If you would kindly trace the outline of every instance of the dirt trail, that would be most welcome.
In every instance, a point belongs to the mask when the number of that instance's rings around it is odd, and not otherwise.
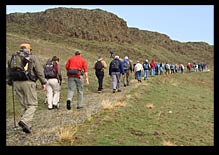
[[[112,89],[108,88],[103,90],[101,94],[96,93],[92,93],[88,95],[84,94],[83,109],[77,110],[75,107],[75,101],[73,101],[72,110],[66,110],[66,102],[60,103],[60,109],[49,110],[46,108],[41,110],[37,110],[35,113],[32,126],[33,126],[32,133],[28,134],[24,133],[19,127],[16,129],[13,128],[13,118],[7,119],[6,126],[6,146],[34,146],[54,144],[58,141],[60,128],[64,126],[75,126],[82,123],[93,115],[99,112],[103,108],[102,104],[103,100],[108,102],[108,104],[112,104],[121,101],[131,89],[139,86],[135,80],[131,80],[131,85],[126,87],[122,87],[122,92],[112,93]]]

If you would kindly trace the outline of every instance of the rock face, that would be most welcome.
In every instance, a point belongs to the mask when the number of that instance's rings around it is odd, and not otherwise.
[[[91,10],[83,9],[76,9],[60,8],[55,9],[50,9],[43,12],[35,13],[16,13],[7,15],[7,24],[14,23],[23,24],[34,25],[40,28],[44,31],[48,33],[52,33],[56,34],[65,35],[77,38],[86,39],[88,40],[107,41],[123,42],[128,40],[127,36],[128,32],[128,28],[126,22],[122,19],[111,13],[98,9]]]

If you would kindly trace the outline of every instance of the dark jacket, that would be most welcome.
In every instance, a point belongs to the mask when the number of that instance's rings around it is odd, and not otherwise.
[[[118,60],[120,59],[115,59],[113,60],[112,60],[109,66],[109,75],[113,74],[111,73],[113,72],[117,72],[118,74],[118,72],[124,75],[124,70],[122,61]],[[119,69],[113,69],[112,66],[112,62],[115,60],[119,61]]]

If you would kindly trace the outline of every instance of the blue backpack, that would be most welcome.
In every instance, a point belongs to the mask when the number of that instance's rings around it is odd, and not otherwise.
[[[123,65],[124,70],[128,70],[129,68],[129,61],[128,60],[124,60]]]
[[[149,64],[148,63],[144,63],[143,66],[144,70],[148,70],[149,68]]]

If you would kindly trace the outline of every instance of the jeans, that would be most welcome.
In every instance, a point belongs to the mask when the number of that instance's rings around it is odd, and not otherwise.
[[[148,79],[148,70],[144,70],[144,78],[147,79]]]
[[[142,74],[141,70],[136,72],[137,80],[141,81],[142,79]]]
[[[151,75],[154,76],[155,76],[155,68],[151,68]]]

